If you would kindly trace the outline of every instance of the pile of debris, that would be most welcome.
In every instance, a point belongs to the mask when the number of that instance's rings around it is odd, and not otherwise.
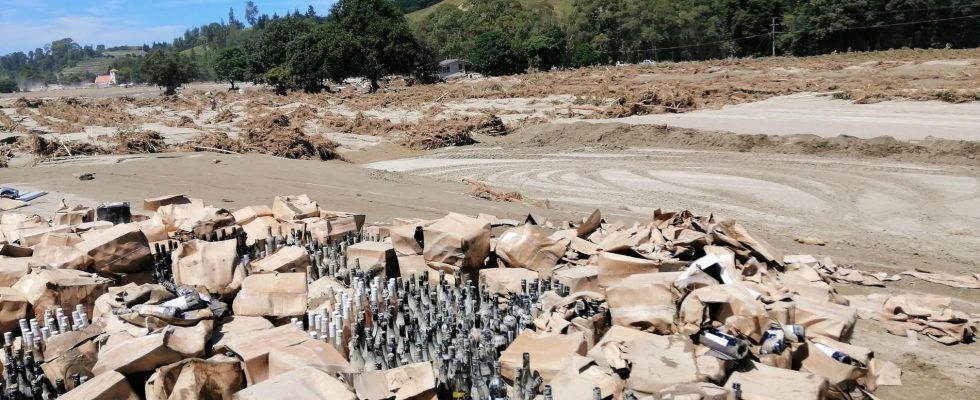
[[[179,194],[144,200],[147,216],[133,215],[126,202],[94,207],[62,205],[51,218],[7,212],[0,219],[0,327],[4,332],[4,397],[11,398],[116,399],[488,399],[590,399],[859,398],[883,385],[901,385],[901,371],[892,363],[875,358],[873,350],[849,344],[859,312],[833,290],[826,272],[830,261],[803,255],[783,255],[733,220],[658,211],[649,223],[629,226],[604,221],[598,211],[582,222],[553,223],[531,214],[523,223],[482,214],[475,217],[452,213],[436,220],[400,218],[389,224],[366,224],[363,214],[329,211],[304,195],[275,197],[272,206],[250,206],[231,212]],[[977,322],[951,309],[949,298],[884,297],[874,316],[902,333],[916,331],[945,343],[973,340]]]

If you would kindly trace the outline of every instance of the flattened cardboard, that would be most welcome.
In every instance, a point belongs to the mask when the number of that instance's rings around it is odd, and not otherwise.
[[[760,363],[750,363],[751,368],[746,371],[734,371],[724,387],[730,391],[735,383],[740,384],[743,398],[757,400],[783,400],[787,399],[802,400],[821,400],[825,398],[828,388],[826,379],[810,373],[790,370],[768,366]]]
[[[80,251],[89,255],[93,260],[93,264],[97,272],[111,276],[115,274],[137,273],[151,269],[153,261],[149,243],[137,223],[117,225],[109,229],[94,232],[86,237],[84,241],[75,245]]]
[[[311,200],[306,194],[294,196],[276,196],[273,201],[272,212],[276,219],[283,221],[292,221],[310,217],[319,216],[320,212],[317,203]]]
[[[524,268],[535,271],[544,277],[551,276],[552,271],[567,248],[567,242],[560,242],[552,239],[545,235],[540,229],[533,225],[528,224],[523,226],[509,229],[498,237],[495,252],[509,267]]]

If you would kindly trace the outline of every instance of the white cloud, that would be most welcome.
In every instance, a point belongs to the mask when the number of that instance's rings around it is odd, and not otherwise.
[[[129,45],[139,45],[156,41],[168,41],[182,34],[186,28],[181,25],[170,24],[145,26],[133,21],[121,21],[109,18],[93,16],[61,16],[49,21],[36,23],[13,21],[0,24],[0,37],[6,38],[0,46],[0,54],[18,51],[27,51],[59,39],[69,37],[82,45],[93,44],[91,45],[104,44],[108,46]]]

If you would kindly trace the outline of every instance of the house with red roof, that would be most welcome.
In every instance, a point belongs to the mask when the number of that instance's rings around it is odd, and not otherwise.
[[[108,86],[117,84],[116,77],[116,73],[118,70],[113,68],[108,71],[108,75],[97,76],[95,80],[95,86]]]

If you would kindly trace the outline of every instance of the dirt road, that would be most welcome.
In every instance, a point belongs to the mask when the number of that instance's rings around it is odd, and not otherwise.
[[[921,102],[893,101],[870,104],[853,104],[849,101],[833,99],[829,94],[803,93],[772,98],[758,102],[727,106],[716,110],[702,110],[679,114],[658,114],[612,119],[585,120],[594,123],[614,122],[637,125],[662,125],[703,130],[720,130],[743,134],[766,134],[770,135],[811,134],[827,137],[846,135],[862,138],[872,138],[882,136],[891,136],[899,140],[919,140],[931,137],[955,140],[980,140],[980,103],[949,104],[937,101]]]

